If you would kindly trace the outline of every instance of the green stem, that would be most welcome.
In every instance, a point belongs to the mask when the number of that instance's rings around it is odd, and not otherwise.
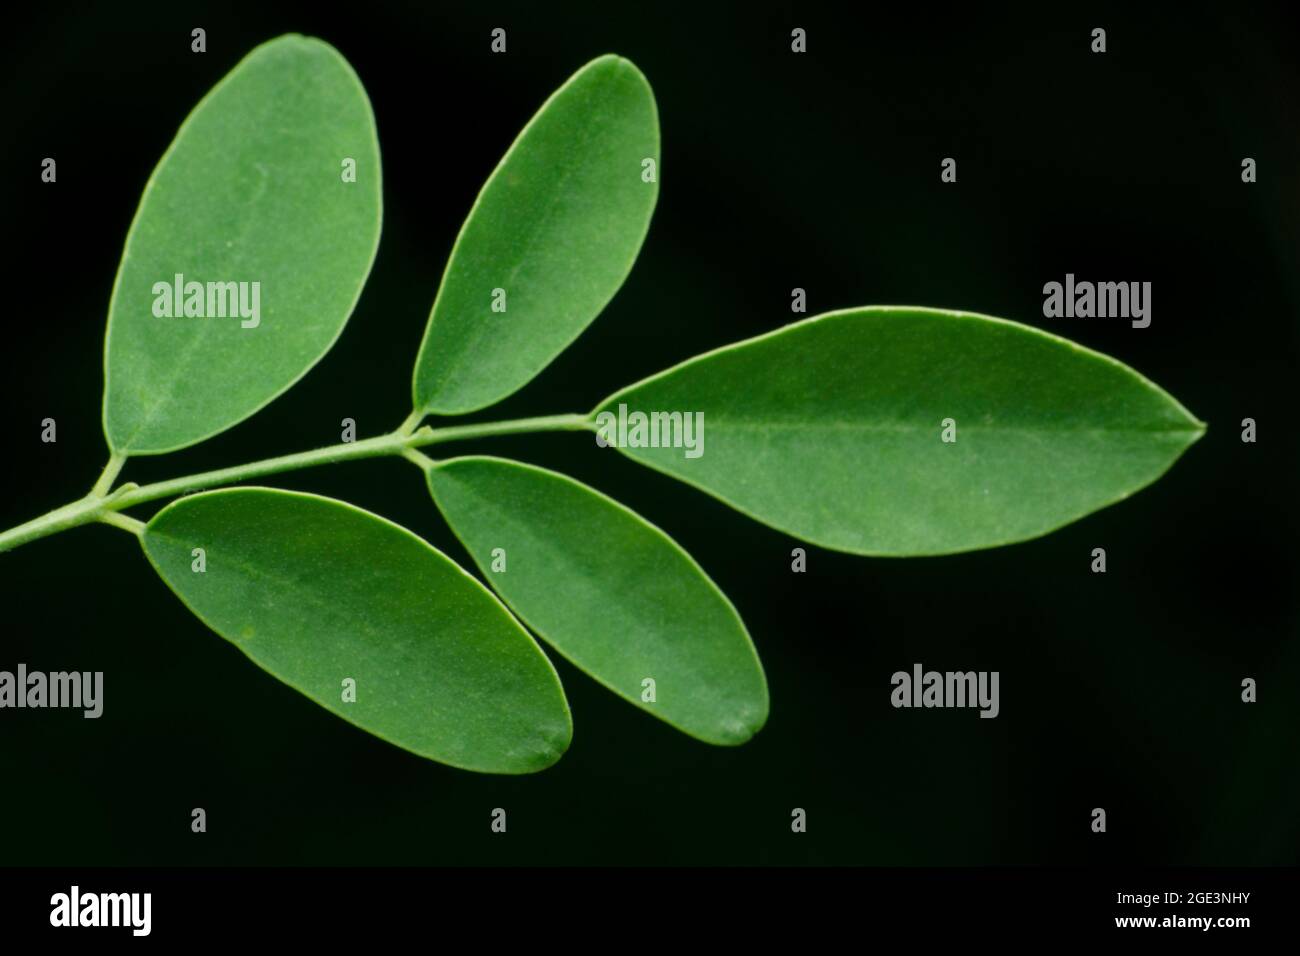
[[[117,452],[112,452],[110,459],[91,491],[89,497],[104,498],[109,491],[125,463],[128,456]]]
[[[117,502],[117,508],[125,508],[159,499],[172,497],[220,485],[235,483],[267,475],[345,461],[400,453],[413,438],[391,434],[263,460],[247,464],[195,474],[142,486],[123,495]]]
[[[137,487],[129,483],[108,494],[108,489],[123,465],[126,456],[114,454],[90,495],[0,534],[0,552],[90,522],[103,521],[139,534],[143,526],[134,519],[116,520],[116,512],[140,504],[272,474],[356,459],[405,454],[409,449],[456,440],[532,432],[592,429],[591,420],[586,416],[571,414],[437,428],[426,426],[408,432],[423,416],[416,414],[391,434],[206,472]]]
[[[417,409],[411,413],[408,417],[398,428],[395,433],[403,436],[412,434],[425,416],[425,412]]]
[[[101,522],[123,529],[139,537],[144,531],[145,523],[129,516],[113,511],[107,511],[98,516]]]
[[[9,550],[27,542],[51,535],[96,520],[104,507],[104,498],[89,496],[59,508],[0,534],[0,552]]]
[[[462,439],[547,431],[572,430],[594,430],[594,425],[587,415],[565,414],[513,420],[445,427],[439,429],[423,428],[412,436],[411,446],[416,447]]]
[[[407,448],[402,454],[404,458],[413,463],[423,471],[427,471],[436,465],[435,461],[414,448]]]

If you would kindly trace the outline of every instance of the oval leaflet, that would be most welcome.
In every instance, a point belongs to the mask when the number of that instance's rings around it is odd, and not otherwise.
[[[700,488],[754,518],[798,538],[835,550],[878,556],[936,555],[999,546],[1037,537],[1129,495],[1160,477],[1205,428],[1166,392],[1116,360],[1028,326],[969,313],[909,307],[871,307],[829,313],[702,355],[631,386],[602,402],[592,417],[660,413],[702,414],[702,452],[694,458],[679,447],[614,442],[629,457]]]
[[[475,456],[441,462],[426,471],[430,489],[440,510],[502,599],[546,642],[613,692],[686,733],[712,744],[742,744],[761,728],[768,715],[768,691],[762,667],[746,629],[734,607],[699,566],[673,539],[622,505],[567,476],[507,459]]]
[[[153,517],[141,535],[143,550],[164,581],[199,618],[274,676],[347,721],[416,754],[464,769],[501,773],[532,773],[556,762],[568,746],[572,730],[567,703],[553,667],[528,634],[490,592],[432,546],[389,521],[334,499],[267,488],[237,488],[201,493],[176,500]],[[200,546],[204,552],[203,570],[196,570],[192,554]]]
[[[349,65],[332,47],[318,40],[289,35],[257,47],[206,95],[184,122],[147,183],[129,232],[112,294],[105,348],[104,429],[111,449],[119,455],[159,454],[195,444],[247,418],[294,384],[325,354],[340,334],[357,301],[377,251],[381,214],[381,170],[374,120],[366,93]]]
[[[445,415],[466,413],[491,405],[522,387],[564,350],[604,309],[630,271],[647,232],[658,193],[659,128],[653,93],[641,72],[627,60],[608,54],[585,65],[548,99],[515,140],[479,194],[455,242],[436,297],[414,371],[413,396],[416,410]]]

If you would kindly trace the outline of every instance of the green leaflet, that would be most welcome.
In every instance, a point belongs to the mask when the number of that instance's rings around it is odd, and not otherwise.
[[[254,50],[204,98],[185,121],[146,186],[128,237],[111,300],[105,359],[104,427],[111,449],[120,454],[158,454],[194,444],[250,416],[296,382],[334,344],[357,301],[378,247],[381,212],[380,162],[374,121],[366,94],[352,69],[333,48],[318,40],[291,35],[268,42]],[[174,287],[177,274],[202,285],[202,295],[166,305],[200,304],[205,316],[159,317],[161,284]],[[242,288],[224,283],[243,283],[243,313],[222,299]],[[355,160],[355,182],[344,182],[344,160]]]
[[[600,425],[623,412],[703,412],[703,454],[689,459],[681,447],[622,447],[623,454],[702,489],[773,528],[828,548],[866,555],[933,555],[1004,545],[1041,535],[1132,494],[1160,477],[1205,428],[1168,394],[1120,362],[1028,326],[980,315],[910,307],[872,307],[829,313],[692,359],[621,391],[592,412]],[[943,441],[945,419],[955,422],[955,442]]]
[[[154,516],[141,536],[145,553],[165,582],[199,618],[273,675],[358,727],[419,755],[466,770],[527,774],[558,761],[572,737],[569,712],[556,672],[529,635],[483,586],[421,539],[389,521],[334,499],[264,488],[240,488],[208,492],[178,499]],[[355,680],[356,701],[343,702],[343,680]],[[194,571],[195,548],[204,549],[205,571]]]
[[[599,314],[627,277],[647,232],[658,191],[659,129],[652,91],[640,71],[628,61],[609,54],[587,64],[550,97],[520,134],[480,193],[456,241],[442,279],[414,371],[413,393],[416,410],[444,415],[466,413],[492,404],[521,388],[568,346]],[[650,159],[656,168],[653,182],[643,180],[643,161]]]
[[[618,503],[565,475],[499,458],[469,457],[442,462],[426,470],[430,489],[441,511],[500,596],[537,634],[609,689],[690,735],[714,744],[742,744],[761,728],[769,712],[766,682],[752,643],[733,606],[693,560],[667,535]],[[656,701],[643,703],[644,679],[653,678]],[[493,568],[495,548],[505,561],[505,571]]]

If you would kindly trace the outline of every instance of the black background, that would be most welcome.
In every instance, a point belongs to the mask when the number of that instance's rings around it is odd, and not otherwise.
[[[642,513],[685,545],[736,603],[763,658],[773,699],[768,727],[738,750],[702,745],[628,706],[556,657],[575,717],[574,746],[556,768],[524,779],[473,775],[419,759],[343,723],[263,672],[192,617],[156,578],[129,535],[97,525],[0,555],[0,668],[104,670],[105,716],[92,722],[71,711],[0,711],[0,864],[379,863],[1296,863],[1298,855],[1300,627],[1295,598],[1298,474],[1294,431],[1300,135],[1296,30],[1267,8],[1182,4],[1171,14],[1105,8],[851,13],[800,5],[281,4],[155,4],[22,7],[0,35],[7,137],[0,161],[6,239],[0,430],[5,528],[86,493],[107,457],[100,427],[103,322],[123,240],[145,180],[191,106],[253,46],[285,31],[314,34],[334,44],[359,72],[376,110],[384,164],[386,221],[377,264],[339,344],[299,385],[248,422],[185,452],[130,462],[123,478],[143,482],[336,442],[343,416],[367,436],[394,428],[408,413],[410,369],[450,244],[481,183],[541,100],[590,57],[615,51],[637,62],[655,88],[662,124],[661,200],[635,272],[599,321],[534,382],[478,419],[586,410],[614,389],[700,352],[788,323],[790,288],[807,288],[811,313],[860,304],[915,304],[975,310],[1049,328],[1127,362],[1177,396],[1210,430],[1154,487],[1037,542],[939,559],[872,560],[810,549],[808,574],[790,573],[791,540],[670,479],[597,451],[587,435],[549,435],[466,444],[568,471]],[[275,484],[344,498],[405,525],[457,558],[465,558],[409,464],[384,459],[280,476]],[[930,668],[1000,670],[1002,715],[891,709],[889,675],[918,661]],[[1064,276],[1153,282],[1153,324],[1042,318],[1042,284]],[[489,812],[506,807],[510,832],[491,835]],[[1108,574],[1089,573],[1090,550],[1107,548]],[[958,159],[958,184],[939,182],[942,157]],[[808,30],[808,54],[789,52],[792,27]],[[1108,53],[1089,52],[1092,27],[1108,29]],[[791,807],[808,810],[808,833],[790,833]],[[508,54],[489,53],[489,32],[508,30]],[[1240,702],[1241,678],[1259,681],[1259,703]],[[1259,183],[1240,182],[1242,157],[1258,160]],[[1238,440],[1245,416],[1259,421],[1258,444]],[[1090,832],[1091,808],[1107,808],[1108,833]],[[209,832],[190,832],[191,808],[207,809]],[[40,443],[42,418],[58,420],[58,443]],[[207,29],[208,52],[190,53],[191,28]],[[58,160],[57,184],[39,181],[44,156]]]

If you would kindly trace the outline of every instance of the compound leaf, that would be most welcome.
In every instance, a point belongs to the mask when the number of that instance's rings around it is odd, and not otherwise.
[[[414,373],[413,392],[416,409],[444,415],[465,413],[488,406],[521,388],[566,348],[600,313],[627,277],[647,232],[658,191],[659,131],[653,93],[641,72],[627,60],[608,54],[584,66],[547,100],[517,138],[483,188],[457,238],[435,300]]]
[[[872,307],[828,313],[692,359],[619,392],[593,411],[599,434],[633,459],[702,489],[761,522],[826,548],[867,555],[935,555],[997,546],[1034,538],[1126,497],[1160,477],[1205,428],[1170,395],[1120,362],[1034,328],[982,315],[911,307]],[[702,445],[693,450],[658,435],[637,447],[636,413],[703,413]]]
[[[761,728],[769,712],[766,680],[750,638],[733,606],[689,555],[667,535],[620,504],[569,477],[536,467],[492,457],[467,457],[441,462],[426,471],[434,501],[504,601],[547,643],[614,692],[688,734],[713,744],[742,744]]]
[[[111,299],[105,358],[104,428],[111,448],[119,454],[156,454],[195,444],[252,415],[303,376],[337,340],[359,296],[377,250],[381,215],[380,162],[374,120],[366,93],[349,65],[333,48],[318,40],[289,35],[257,47],[211,90],[185,121],[148,182],[130,230]]]
[[[464,769],[500,773],[531,773],[553,764],[569,745],[572,724],[556,672],[531,637],[483,586],[433,547],[400,526],[338,500],[265,488],[237,488],[182,497],[156,514],[141,534],[144,551],[164,581],[199,618],[271,674],[347,721],[418,755]],[[355,702],[344,701],[345,680],[354,681]]]

